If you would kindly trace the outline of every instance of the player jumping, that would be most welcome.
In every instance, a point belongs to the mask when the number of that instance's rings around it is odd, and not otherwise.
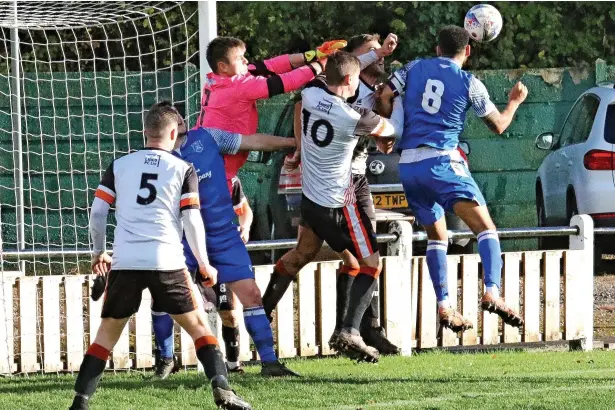
[[[379,35],[362,34],[351,38],[343,50],[363,59],[372,52],[377,55],[377,59],[371,59],[369,64],[362,68],[360,75],[360,83],[354,96],[348,98],[348,103],[354,108],[361,110],[374,110],[376,101],[375,93],[378,82],[384,73],[384,57],[392,53],[395,48],[392,43],[397,41],[395,34],[390,34],[382,48],[379,42]],[[316,236],[310,237],[300,229],[300,246],[284,255],[278,263],[277,272],[285,270],[288,274],[278,278],[279,273],[273,276],[268,289],[263,297],[265,308],[268,313],[276,306],[293,277],[306,265],[314,259],[322,243]],[[365,175],[368,146],[372,138],[360,137],[354,150],[352,161],[352,179],[357,206],[363,210],[369,218],[375,232],[376,226],[375,211],[368,182]],[[343,262],[338,274],[336,287],[337,293],[336,326],[329,343],[332,348],[336,348],[335,343],[342,328],[344,316],[347,310],[352,283],[359,271],[359,265],[352,253],[347,250],[340,254]],[[378,288],[376,285],[374,295],[364,314],[361,324],[361,335],[367,345],[374,347],[382,354],[396,354],[400,350],[387,339],[380,324]],[[295,105],[295,132],[298,148],[292,157],[285,159],[285,167],[290,170],[297,168],[301,158],[301,100]],[[277,291],[273,291],[272,286],[276,286]]]
[[[198,179],[194,167],[171,154],[178,136],[179,117],[175,109],[165,104],[156,104],[149,110],[144,122],[146,141],[145,148],[115,160],[107,169],[96,192],[91,211],[90,229],[93,245],[92,267],[94,272],[100,274],[109,272],[99,329],[83,360],[75,384],[75,396],[70,410],[86,410],[90,399],[95,391],[110,354],[129,319],[139,308],[143,290],[147,288],[151,292],[154,309],[168,312],[193,339],[197,356],[213,389],[214,402],[222,409],[249,410],[251,406],[237,396],[230,388],[221,351],[202,311],[198,310],[183,255],[182,226],[195,258],[201,280],[209,287],[216,283],[217,272],[209,263],[205,242],[205,231],[199,211]],[[105,251],[106,222],[110,206],[115,203],[117,226],[115,230],[113,260]]]
[[[379,351],[366,345],[360,335],[360,326],[364,313],[372,298],[375,285],[381,269],[375,234],[370,219],[363,208],[357,206],[351,171],[352,154],[360,136],[384,137],[391,146],[400,130],[387,120],[368,110],[352,108],[346,100],[354,95],[359,85],[360,64],[358,58],[346,52],[339,52],[328,59],[325,82],[317,78],[302,91],[302,182],[303,192],[301,211],[304,224],[296,250],[302,248],[301,241],[308,237],[311,242],[316,242],[316,253],[325,240],[337,252],[348,250],[357,260],[358,272],[350,290],[349,303],[336,344],[339,350],[351,357],[371,361],[378,361]],[[285,265],[278,263],[267,289],[270,300],[279,300],[294,276],[284,270]],[[272,303],[268,307],[268,313],[276,305]]]
[[[429,239],[426,256],[428,268],[438,302],[440,324],[454,331],[461,331],[472,327],[472,323],[466,319],[448,302],[447,257],[448,239],[444,212],[455,212],[477,236],[479,252],[484,270],[486,291],[481,300],[482,309],[498,314],[506,324],[517,327],[524,325],[522,318],[505,304],[499,293],[502,265],[499,239],[482,194],[457,149],[460,134],[463,130],[466,113],[471,108],[493,132],[501,135],[511,123],[518,107],[526,98],[528,90],[521,82],[517,83],[510,92],[509,102],[501,113],[490,100],[487,90],[481,81],[461,68],[470,55],[469,35],[462,27],[446,26],[440,31],[437,49],[438,58],[411,61],[400,75],[394,75],[382,94],[381,111],[386,112],[391,110],[391,98],[404,89],[404,131],[399,147],[402,151],[399,166],[400,177],[410,206],[427,233]]]

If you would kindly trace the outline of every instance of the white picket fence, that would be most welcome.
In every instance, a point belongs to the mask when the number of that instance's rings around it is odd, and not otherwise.
[[[580,228],[579,235],[571,237],[570,249],[545,252],[534,251],[505,253],[502,279],[504,296],[508,304],[522,313],[525,323],[521,331],[503,324],[496,315],[480,311],[479,302],[483,287],[479,255],[449,256],[449,298],[475,325],[474,329],[465,332],[460,336],[448,330],[439,331],[436,300],[424,257],[412,257],[412,231],[408,222],[394,222],[392,229],[400,235],[400,240],[389,245],[389,256],[383,258],[384,269],[382,274],[383,322],[389,338],[402,348],[402,354],[409,356],[413,348],[423,348],[566,340],[574,341],[591,350],[593,329],[593,222],[588,216],[576,216],[571,222]],[[102,299],[95,303],[89,297],[92,275],[26,277],[3,272],[0,293],[0,374],[43,372],[76,371],[99,325]],[[273,325],[277,340],[276,347],[280,358],[334,355],[327,343],[335,324],[336,299],[335,282],[339,261],[311,263],[302,270],[296,283],[280,302]],[[150,295],[146,289],[139,311],[130,322],[112,353],[109,367],[116,369],[147,369],[153,366],[153,339],[150,310]],[[176,329],[179,343],[176,347],[182,366],[197,365],[193,343],[185,332]],[[241,323],[241,359],[245,361],[258,358]],[[256,280],[261,290],[265,289],[274,266],[256,266],[255,270]]]

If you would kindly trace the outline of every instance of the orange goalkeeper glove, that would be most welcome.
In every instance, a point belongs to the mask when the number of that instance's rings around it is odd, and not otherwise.
[[[304,55],[306,62],[310,62],[316,59],[321,59],[333,54],[342,48],[346,47],[347,43],[345,40],[334,40],[328,41],[316,48],[316,50],[311,50],[304,53]]]

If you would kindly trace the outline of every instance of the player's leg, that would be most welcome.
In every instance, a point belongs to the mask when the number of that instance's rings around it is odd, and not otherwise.
[[[222,353],[217,340],[210,328],[204,312],[198,308],[192,286],[192,282],[186,269],[172,272],[153,272],[148,287],[152,295],[154,311],[167,311],[171,316],[190,336],[195,344],[196,356],[203,366],[207,379],[211,383],[215,404],[223,409],[240,410],[248,410],[252,407],[236,395],[230,387]]]
[[[283,363],[280,363],[274,350],[274,340],[270,322],[264,310],[260,291],[254,279],[252,273],[252,278],[240,279],[227,284],[240,301],[243,306],[244,321],[246,328],[252,339],[259,354],[262,366],[260,374],[266,377],[298,376],[300,375],[287,368]]]
[[[432,168],[432,184],[438,192],[439,199],[446,211],[455,212],[470,228],[477,235],[479,252],[485,273],[485,283],[487,291],[480,303],[483,309],[496,313],[502,317],[505,323],[515,326],[520,326],[524,323],[519,315],[506,306],[504,302],[499,296],[502,264],[500,244],[495,227],[487,209],[483,195],[471,175],[464,160],[455,156],[445,156],[435,159],[437,167]]]
[[[162,379],[166,379],[169,375],[178,370],[174,357],[174,323],[172,318],[166,312],[156,312],[152,310],[152,322],[154,333],[157,352],[155,372],[154,377]]]
[[[143,272],[127,271],[111,271],[108,276],[106,295],[103,305],[101,315],[102,319],[95,340],[89,347],[82,362],[75,384],[75,396],[70,410],[87,410],[89,400],[94,393],[104,370],[111,351],[117,342],[130,316],[138,310],[141,300],[142,291],[144,286],[138,281]]]
[[[313,230],[305,224],[299,226],[297,246],[282,256],[277,262],[267,287],[263,295],[263,304],[267,317],[271,320],[273,311],[298,273],[304,266],[313,261],[322,246],[323,240],[316,235]]]
[[[348,307],[337,342],[339,348],[341,352],[352,358],[376,362],[379,357],[378,351],[374,348],[367,346],[360,335],[361,323],[366,310],[372,301],[374,290],[377,285],[377,280],[381,270],[381,264],[377,247],[376,236],[369,218],[365,212],[355,204],[344,206],[339,210],[337,223],[339,227],[336,238],[325,238],[334,249],[342,246],[356,257],[359,265],[359,270],[351,286]]]
[[[239,300],[243,307],[244,322],[247,330],[253,341],[261,359],[262,367],[261,372],[262,376],[296,376],[296,374],[279,362],[274,350],[274,342],[271,326],[264,309],[260,291],[255,280],[249,255],[243,242],[237,230],[233,229],[222,235],[216,236],[216,240],[210,240],[209,258],[211,263],[218,271],[218,282],[225,285]]]
[[[379,286],[380,285],[376,284],[372,299],[364,314],[361,325],[361,334],[364,340],[367,344],[376,348],[382,354],[395,354],[399,353],[399,348],[393,344],[387,339],[383,328],[380,324],[380,309]],[[373,231],[376,232],[376,215],[371,193],[367,177],[363,174],[353,174],[353,184],[355,188],[355,194],[358,206],[369,217]],[[357,260],[350,252],[345,251],[342,258],[345,265],[352,266],[356,266],[353,262]],[[352,258],[352,260],[348,259],[343,258]]]
[[[476,202],[465,200],[461,200],[456,202],[453,207],[456,213],[469,227],[477,237],[479,254],[483,265],[484,275],[484,280],[486,291],[481,301],[481,305],[482,309],[498,314],[502,318],[504,322],[512,326],[518,327],[523,325],[523,320],[519,314],[508,307],[500,296],[501,276],[502,264],[500,243],[496,228],[489,214],[487,207]]]
[[[456,332],[472,328],[472,323],[466,319],[457,311],[455,306],[450,306],[448,298],[449,291],[447,255],[448,245],[448,236],[444,208],[436,202],[438,193],[433,183],[433,161],[429,159],[413,163],[399,163],[400,176],[409,205],[418,221],[424,228],[428,237],[428,244],[426,252],[426,260],[431,281],[437,298],[439,319],[440,324]]]
[[[239,359],[240,351],[240,341],[239,316],[241,313],[239,309],[239,304],[235,303],[235,296],[227,284],[218,284],[215,286],[218,305],[218,313],[222,322],[222,337],[225,344],[226,358],[227,368],[230,373],[236,373],[243,374],[244,372]]]
[[[343,262],[338,272],[336,284],[336,322],[334,331],[329,341],[329,346],[333,349],[337,349],[336,342],[343,325],[343,321],[347,311],[350,297],[350,291],[353,282],[360,269],[359,263],[347,249],[339,254]]]

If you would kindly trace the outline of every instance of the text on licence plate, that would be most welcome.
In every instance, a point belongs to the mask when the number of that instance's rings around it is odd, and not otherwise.
[[[396,193],[394,194],[373,194],[373,200],[375,208],[382,209],[403,208],[407,208],[408,204],[404,193]]]

